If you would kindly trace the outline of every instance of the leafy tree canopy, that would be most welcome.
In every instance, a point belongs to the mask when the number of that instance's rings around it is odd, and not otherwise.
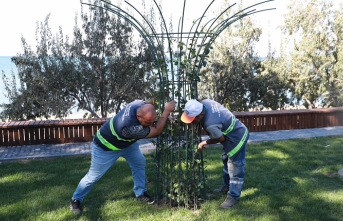
[[[280,106],[280,102],[283,103],[289,102],[286,95],[287,88],[273,71],[266,71],[266,67],[262,66],[261,59],[256,52],[255,45],[259,40],[262,31],[253,21],[252,17],[246,17],[226,28],[216,41],[210,56],[211,64],[207,68],[203,70],[203,76],[200,88],[200,95],[203,97],[209,97],[222,103],[234,111],[249,111],[249,109],[256,109],[267,108],[276,109]],[[225,20],[236,12],[230,10],[222,16],[221,20]],[[239,10],[243,8],[241,4]],[[223,5],[230,5],[228,3]]]
[[[282,28],[287,37],[288,42],[288,47],[293,49],[288,57],[288,78],[292,86],[295,96],[299,100],[304,101],[304,105],[309,108],[313,108],[319,105],[326,106],[343,106],[342,91],[343,91],[342,46],[343,39],[342,30],[342,14],[343,8],[334,6],[333,2],[324,0],[306,0],[304,1],[292,1],[289,5],[289,12],[285,17],[285,22]]]
[[[121,109],[122,105],[135,99],[143,99],[150,98],[153,92],[150,86],[156,81],[152,71],[153,67],[152,58],[146,45],[134,36],[133,28],[125,21],[115,16],[102,8],[86,6],[81,8],[81,29],[78,25],[76,15],[73,40],[70,41],[69,37],[64,35],[61,27],[56,35],[52,34],[48,24],[49,14],[45,21],[37,24],[36,36],[37,44],[35,51],[26,42],[24,36],[22,40],[23,52],[17,54],[12,60],[18,68],[20,87],[17,86],[14,74],[11,81],[3,72],[3,78],[10,103],[0,105],[4,110],[1,114],[1,119],[18,120],[26,120],[38,118],[64,117],[75,107],[79,110],[84,110],[90,113],[89,117],[106,117],[110,113],[116,113]],[[84,11],[84,7],[89,8],[88,12]],[[98,0],[93,4],[101,4]]]

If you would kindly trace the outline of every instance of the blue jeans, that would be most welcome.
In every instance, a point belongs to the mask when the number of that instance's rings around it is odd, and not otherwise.
[[[237,154],[235,155],[231,158],[227,157],[226,152],[227,149],[228,151],[228,147],[233,145],[230,141],[225,141],[221,144],[223,144],[223,150],[224,152],[222,156],[223,164],[223,176],[224,184],[226,185],[230,184],[229,185],[228,197],[235,198],[233,199],[238,200],[241,194],[242,189],[243,189],[245,173],[244,167],[246,163],[246,146],[249,136],[249,134],[243,145]],[[237,145],[235,144],[234,144],[235,147]]]
[[[87,174],[82,178],[77,187],[73,195],[72,199],[82,202],[84,198],[91,190],[94,185],[106,172],[116,161],[119,157],[123,157],[128,163],[132,171],[133,180],[134,184],[134,192],[137,197],[143,195],[146,190],[146,173],[145,175],[146,160],[144,156],[141,152],[139,148],[139,144],[136,142],[132,144],[128,147],[124,149],[116,151],[106,151],[99,147],[93,141],[91,144],[92,149],[91,156],[91,165],[89,170]],[[115,185],[112,186],[115,187]]]

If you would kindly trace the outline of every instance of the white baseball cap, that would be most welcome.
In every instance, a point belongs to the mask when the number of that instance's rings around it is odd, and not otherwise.
[[[185,108],[183,113],[181,117],[181,121],[185,123],[191,123],[195,118],[198,115],[203,111],[203,104],[198,101],[194,99],[191,99],[193,100],[189,100],[185,105]]]

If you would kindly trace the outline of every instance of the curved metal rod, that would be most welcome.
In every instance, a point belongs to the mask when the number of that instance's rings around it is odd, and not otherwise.
[[[210,30],[206,33],[207,35],[204,37],[200,45],[200,49],[198,51],[197,58],[199,54],[204,44],[205,46],[205,41],[206,41],[209,35],[208,34],[209,32],[211,32],[211,36],[209,41],[206,44],[207,45],[208,45],[210,41],[211,43],[211,39],[216,39],[217,35],[218,37],[217,31],[220,27],[224,26],[227,27],[229,26],[236,21],[244,17],[247,13],[244,14],[237,17],[235,16],[238,14],[242,11],[244,11],[244,9],[239,12],[238,12],[232,16],[230,18],[226,19],[217,25],[212,29]],[[220,14],[215,20],[218,20],[220,16],[230,8],[234,5],[232,5],[229,7]],[[236,18],[232,21],[229,21],[234,18]],[[212,26],[214,23],[214,22],[210,25]],[[219,28],[217,27],[220,26]],[[217,30],[215,30],[216,28]]]
[[[168,46],[170,58],[171,63],[172,62],[173,54],[172,56],[171,42],[171,38],[169,33],[167,27],[166,23],[161,10],[157,3],[156,4],[156,0],[153,0],[156,6],[159,11],[163,24],[165,28],[166,33],[168,41]],[[171,72],[174,73],[173,69],[173,65],[171,65]]]
[[[193,22],[193,23],[191,27],[187,37],[186,46],[188,46],[188,41],[190,38],[191,33],[193,28],[197,22],[197,21],[201,19],[201,17],[197,19]]]
[[[208,47],[208,45],[211,45],[217,37],[222,31],[233,23],[249,15],[268,10],[273,10],[271,9],[267,9],[258,11],[254,11],[257,9],[254,9],[239,16],[235,19],[233,21],[227,22],[231,19],[235,17],[239,14],[247,9],[248,9],[257,5],[272,1],[275,1],[273,0],[269,0],[267,1],[261,2],[245,8],[234,14],[234,15],[215,26],[211,31],[215,29],[217,29],[210,39],[206,44],[206,47]],[[204,43],[207,39],[208,35],[206,35],[203,39],[199,49],[196,58],[197,59],[200,53],[202,48],[205,43]],[[201,64],[196,68],[195,65],[194,66],[193,72],[196,69],[199,71],[202,66],[202,64]],[[231,7],[234,5],[232,5],[219,15],[216,20],[226,11]],[[203,60],[204,56],[204,54],[202,54],[200,61]],[[196,60],[194,63],[195,63],[198,61]],[[219,32],[218,30],[219,28]]]
[[[216,18],[213,18],[206,22],[205,24],[201,30],[202,31],[198,32],[199,35],[204,33],[203,32],[203,31],[208,24],[213,20]],[[191,55],[191,51],[194,50],[196,50],[192,48],[189,50],[188,59],[192,58],[189,56]],[[185,45],[188,45],[188,39],[190,39],[189,35],[192,33],[189,33],[187,40],[187,44]],[[192,29],[195,24],[193,24],[191,29]],[[199,17],[198,21],[200,19]],[[194,39],[193,37],[192,40]],[[205,34],[206,36],[206,33]],[[192,45],[193,47],[193,44]]]
[[[233,4],[228,7],[222,12],[217,16],[211,24],[202,40],[199,48],[197,52],[197,55],[196,55],[194,63],[197,63],[198,62],[198,58],[204,44],[204,43],[207,39],[209,35],[209,32],[213,33],[214,27],[212,30],[211,28],[215,23],[224,13],[235,5],[237,4],[235,3]],[[193,70],[194,71],[196,69],[195,64]],[[204,56],[202,56],[201,61],[203,57]],[[204,29],[203,27],[202,31]]]
[[[260,2],[247,7],[239,11],[233,15],[229,18],[226,20],[228,20],[234,17],[242,12],[246,11],[248,9],[256,6],[262,4],[273,1],[275,0],[268,0],[266,1]],[[247,14],[251,15],[249,13],[253,11],[256,11],[256,9],[254,9],[250,11],[243,14]],[[221,25],[224,22],[226,21],[224,21],[220,23],[216,26],[215,27],[214,29]],[[258,11],[256,12],[261,12],[269,9],[267,9]],[[217,17],[219,18],[226,10]],[[271,10],[270,8],[269,10]]]
[[[161,76],[161,72],[163,76],[164,69],[160,70],[159,69],[161,68],[160,64],[162,64],[159,62],[162,62],[165,69],[166,69],[165,59],[163,53],[159,54],[157,48],[152,42],[154,42],[150,35],[146,32],[144,27],[141,23],[128,13],[120,8],[114,5],[109,3],[102,0],[99,1],[101,1],[112,6],[117,9],[113,9],[108,7],[103,7],[91,4],[87,4],[97,7],[102,8],[111,12],[117,15],[122,18],[126,21],[133,25],[135,29],[139,32],[147,43],[148,43],[149,47],[153,53],[155,60],[156,63],[158,64],[158,73],[161,81],[163,81],[163,77]],[[147,23],[151,29],[152,33],[156,33],[156,32],[151,24],[147,21],[145,17],[140,14]],[[161,48],[160,43],[158,38],[154,38],[158,41],[158,46]],[[160,60],[159,58],[162,54],[162,58]],[[126,16],[122,15],[121,12],[125,14]],[[133,6],[132,7],[136,10]],[[87,3],[82,3],[85,4]]]
[[[107,7],[104,7],[92,4],[84,3],[80,3],[82,4],[97,7],[111,12],[117,15],[122,18],[129,23],[135,27],[138,32],[142,35],[145,40],[147,40],[147,41],[147,43],[151,44],[150,38],[149,39],[145,36],[149,36],[144,30],[142,27],[144,27],[136,20],[134,20],[136,23],[127,18],[118,11],[115,10]],[[118,9],[122,12],[126,13],[126,12],[120,9],[120,8]],[[153,48],[155,48],[154,46]]]
[[[143,31],[145,35],[144,37],[146,40],[145,36],[149,36],[149,39],[152,39],[149,33],[146,32],[144,27],[141,23],[128,13],[120,8],[116,6],[111,4],[114,7],[118,9],[122,12],[123,12],[128,16],[134,20],[140,27],[141,28],[140,31]],[[124,1],[128,4],[137,12],[139,13],[139,14],[148,25],[150,28],[153,34],[157,33],[154,28],[151,24],[136,8],[126,1]],[[151,44],[155,50],[157,55],[158,55],[158,51],[157,49],[159,46],[159,48],[162,52],[163,50],[161,46],[161,43],[157,37],[156,38],[156,34],[154,37],[156,39],[157,43],[158,47],[157,46],[156,48],[154,44]],[[166,69],[165,58],[163,53],[162,53],[159,55],[163,57],[162,58],[156,60],[157,64],[161,64],[160,63],[162,60],[165,69]],[[160,65],[158,65],[159,67],[160,69]],[[101,0],[101,1],[105,2],[102,0]],[[153,42],[153,40],[150,41]],[[163,69],[162,72],[163,74]],[[157,57],[158,59],[158,56]],[[160,78],[161,80],[161,77]]]
[[[215,32],[217,33],[213,34],[209,41],[207,42],[205,48],[212,44],[222,31],[218,32]],[[194,71],[196,68],[198,73],[202,67],[202,62],[204,59],[205,54],[202,54],[200,59],[199,62],[201,62],[199,66],[198,64],[198,67],[196,67],[195,66]],[[239,18],[233,20],[227,23],[226,22],[225,28],[229,26],[235,22],[241,19],[243,17],[239,17]],[[201,49],[203,46],[202,44]]]
[[[155,38],[158,43],[159,49],[160,49],[162,58],[164,62],[164,66],[165,70],[167,70],[167,66],[165,62],[165,60],[166,60],[163,52],[163,48],[162,43],[161,43],[159,38],[157,37],[157,33],[153,26],[152,25],[145,16],[140,13],[133,5],[126,1],[125,2],[133,8],[143,19],[148,25],[149,26],[151,30],[154,35]],[[131,16],[134,20],[135,18],[130,15],[128,16]]]
[[[248,13],[245,14],[240,16],[226,24],[221,26],[220,30],[217,30],[215,35],[210,40],[207,44],[211,45],[215,40],[221,33],[224,30],[229,26],[235,22],[243,18],[252,14],[254,14],[260,12],[271,10],[273,10],[273,8],[269,9],[267,9],[256,11],[253,12],[248,14]],[[198,71],[200,70],[199,65],[198,70]]]
[[[184,18],[185,10],[186,0],[184,0],[184,2],[182,15],[181,19],[182,17],[181,25],[180,40],[179,42],[181,41],[182,43],[183,30]],[[178,56],[179,58],[179,62],[181,62],[182,55],[180,54],[182,53],[180,49],[181,49],[181,46],[179,46],[179,50],[180,52]],[[180,104],[180,101],[177,102]],[[187,45],[185,45],[186,47],[187,49]],[[181,43],[177,43],[179,44]]]
[[[146,34],[139,26],[129,19],[120,13],[120,11],[115,11],[114,9],[106,8],[97,5],[85,3],[82,3],[82,4],[96,7],[101,8],[105,10],[109,11],[117,15],[117,16],[122,18],[133,26],[142,36],[147,43],[152,52],[155,62],[159,63],[161,59],[157,59],[159,58],[156,48],[152,43],[151,38],[148,38]],[[158,73],[161,80],[162,78],[160,71],[158,71]],[[123,11],[124,13],[126,12],[124,11]],[[139,23],[138,21],[137,23]],[[141,25],[140,23],[139,25]]]
[[[200,25],[202,20],[205,16],[204,16],[208,10],[215,0],[212,0],[212,1],[207,7],[200,18],[200,19],[196,28],[192,39],[193,39],[193,43],[194,43],[192,47],[193,47],[194,47],[195,50],[195,48],[197,43],[197,39],[199,38],[195,38],[195,36],[197,32],[198,34],[198,29]],[[195,43],[194,40],[194,38],[195,39]],[[193,48],[190,49],[192,50]]]
[[[194,38],[191,39],[192,43],[192,45],[191,49],[190,47],[189,50],[187,58],[190,62],[191,60],[192,51],[196,49],[194,48],[192,48],[194,44],[195,45],[196,45],[196,41],[195,44],[192,42],[194,42]],[[190,39],[190,35],[193,28],[196,23],[193,23],[193,24],[188,35],[187,40],[186,46],[188,46],[188,40]],[[207,23],[206,22],[200,33],[197,34],[202,34],[202,30],[215,18],[210,19]],[[185,72],[183,78],[186,78],[186,74]],[[200,18],[196,19],[198,20],[202,19]],[[196,96],[197,98],[197,93]]]
[[[276,8],[271,8],[269,9],[265,9],[257,11],[251,11],[251,14],[250,12],[243,15],[239,16],[238,20],[240,20],[240,19],[250,15],[265,11],[273,10]],[[225,29],[227,28],[227,25],[223,25],[217,29],[220,29],[218,30],[217,31],[218,35]]]
[[[256,13],[270,10],[274,10],[272,9],[263,9],[265,10],[261,10],[257,11],[253,10],[244,14],[243,14],[228,22],[224,24],[223,24],[219,27],[217,29],[213,36],[213,38],[211,38],[209,42],[213,42],[216,38],[217,37],[221,34],[221,32],[227,28],[229,26],[235,22],[243,18],[253,14],[257,14]],[[232,19],[232,18],[233,17],[229,18]]]
[[[180,41],[182,42],[183,29],[184,19],[185,8],[186,0],[184,0],[183,10],[181,18],[182,21],[181,22],[179,21],[178,30],[179,35],[180,33],[180,40],[176,40],[178,41],[179,52],[180,52],[178,56],[178,62],[181,62],[181,56],[182,58],[181,51]],[[174,82],[174,75],[172,71],[172,81]],[[173,85],[172,84],[172,89],[174,92],[175,87],[174,83]],[[174,66],[173,61],[171,61],[171,66]],[[180,28],[180,24],[181,23],[181,30]],[[179,101],[178,103],[180,103]],[[173,68],[172,69],[173,71]],[[174,100],[174,97],[173,98]]]

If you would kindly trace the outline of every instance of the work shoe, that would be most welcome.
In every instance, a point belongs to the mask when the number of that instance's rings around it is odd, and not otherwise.
[[[238,201],[230,197],[227,197],[223,203],[221,205],[222,208],[228,209],[234,206]]]
[[[81,204],[79,200],[73,199],[75,200],[71,200],[70,205],[70,210],[74,212],[73,213],[77,215],[81,213],[82,211],[81,205],[79,204]]]
[[[216,193],[225,193],[225,194],[229,191],[229,187],[225,185],[222,186],[222,187],[218,189],[214,189],[213,192]]]
[[[154,203],[154,199],[149,195],[145,192],[144,191],[143,195],[136,197],[136,199],[141,201],[146,202],[149,204],[153,204]]]

